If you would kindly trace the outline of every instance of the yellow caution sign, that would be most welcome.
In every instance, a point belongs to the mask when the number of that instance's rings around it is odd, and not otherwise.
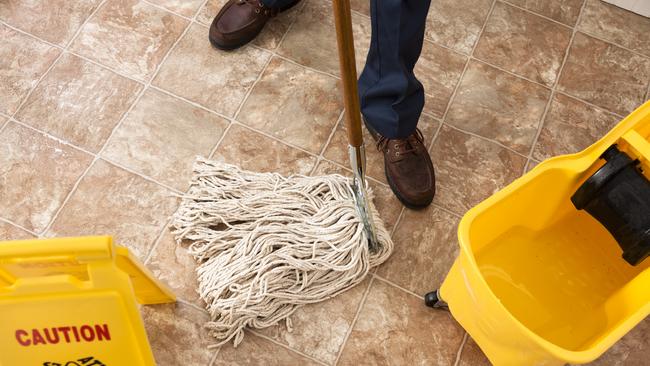
[[[110,237],[80,237],[0,242],[0,366],[70,366],[155,365],[137,304],[155,304],[175,301],[175,296],[168,288],[156,280],[150,272],[125,248],[114,245]]]

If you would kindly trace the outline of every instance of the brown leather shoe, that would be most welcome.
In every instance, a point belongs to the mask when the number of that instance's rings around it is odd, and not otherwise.
[[[280,12],[287,10],[297,4],[300,0],[295,1],[283,8],[274,9],[266,7],[258,0],[229,0],[222,8],[212,22],[209,32],[209,39],[212,45],[223,50],[232,50],[240,47],[246,44],[255,38],[261,31],[270,18],[274,17]]]
[[[423,143],[423,136],[418,129],[406,139],[388,139],[378,134],[364,119],[365,124],[371,134],[376,141],[378,150],[382,151],[384,155],[385,171],[388,183],[399,200],[407,207],[414,209],[420,209],[429,205],[432,201],[435,194],[435,172],[428,152]]]

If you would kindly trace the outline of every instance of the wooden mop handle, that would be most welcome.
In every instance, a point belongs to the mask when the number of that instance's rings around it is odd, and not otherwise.
[[[354,147],[361,147],[363,144],[363,138],[361,124],[360,104],[358,94],[356,65],[350,6],[350,0],[333,0],[334,17],[335,21],[340,67],[343,86],[344,101],[346,112],[346,120],[349,144]]]

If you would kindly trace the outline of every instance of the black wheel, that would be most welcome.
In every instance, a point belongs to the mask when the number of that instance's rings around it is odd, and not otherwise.
[[[435,290],[426,294],[424,297],[425,304],[427,307],[436,308],[444,308],[444,309],[448,308],[447,304],[442,300],[440,299],[439,294],[439,290]]]

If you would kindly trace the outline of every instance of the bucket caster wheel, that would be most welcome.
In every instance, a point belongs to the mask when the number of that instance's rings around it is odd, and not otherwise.
[[[439,294],[439,290],[435,290],[426,294],[424,297],[425,305],[428,307],[440,309],[447,309],[448,311],[448,304],[441,299]]]

